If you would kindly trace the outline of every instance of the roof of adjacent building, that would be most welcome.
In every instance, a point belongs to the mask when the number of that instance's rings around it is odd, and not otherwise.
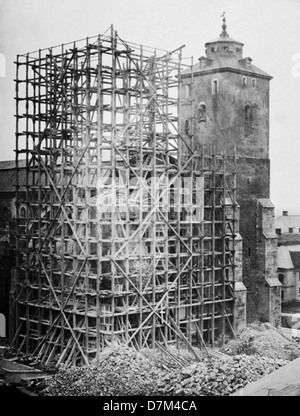
[[[0,161],[0,193],[11,193],[15,192],[16,176],[16,164],[15,160],[11,160],[7,161]],[[19,183],[21,186],[25,184],[25,172],[26,160],[20,160],[18,163],[20,169],[19,174]]]
[[[274,222],[275,224],[275,228],[281,229],[286,228],[293,228],[297,229],[297,232],[300,228],[300,215],[283,215],[281,216],[276,218]]]
[[[14,160],[10,160],[6,161],[0,161],[0,170],[8,170],[15,169],[16,167],[16,161]],[[23,168],[26,167],[26,160],[19,160],[18,163],[19,168]]]
[[[290,251],[291,258],[293,265],[295,269],[300,269],[300,251]]]
[[[292,245],[296,245],[300,244],[300,234],[298,233],[284,233],[279,235],[278,236],[278,246],[279,246],[286,245],[284,246]]]
[[[293,262],[291,253],[298,253],[300,257],[300,244],[297,245],[293,245],[292,247],[286,246],[283,245],[278,247],[277,256],[277,267],[281,269],[294,269],[295,267]],[[293,255],[296,260],[296,256],[298,260],[298,254],[297,255],[293,254]]]

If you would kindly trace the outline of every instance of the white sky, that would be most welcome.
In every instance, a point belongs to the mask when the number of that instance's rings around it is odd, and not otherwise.
[[[184,44],[184,56],[197,58],[204,54],[204,43],[219,36],[221,32],[221,13],[225,10],[227,18],[227,31],[231,37],[244,43],[244,56],[250,56],[253,60],[253,64],[264,70],[274,77],[271,83],[270,151],[271,167],[271,199],[275,206],[277,215],[286,208],[292,214],[300,214],[300,20],[300,0],[95,0],[0,0],[0,54],[4,55],[6,60],[5,75],[0,61],[0,160],[14,159],[15,135],[15,121],[14,84],[16,55],[103,33],[112,23],[123,40],[168,50],[172,50]]]

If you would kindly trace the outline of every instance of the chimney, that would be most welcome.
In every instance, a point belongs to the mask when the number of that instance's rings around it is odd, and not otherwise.
[[[283,211],[283,216],[288,216],[288,211]]]

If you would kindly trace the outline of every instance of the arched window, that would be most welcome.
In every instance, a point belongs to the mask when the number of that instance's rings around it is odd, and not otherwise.
[[[215,79],[213,80],[212,81],[212,94],[217,94],[218,92],[218,81],[219,80]]]
[[[245,107],[245,122],[250,122],[252,118],[251,112],[252,114],[251,107],[248,103]]]
[[[185,120],[185,134],[188,135],[190,134],[190,124],[189,120]]]
[[[252,108],[252,127],[256,127],[258,124],[259,112],[259,108],[257,104],[254,104]]]
[[[251,84],[252,82],[252,87],[256,87],[256,79],[254,78],[252,78]]]
[[[21,207],[20,210],[20,218],[26,218],[26,208],[25,207]]]
[[[244,109],[244,113],[245,131],[245,137],[249,136],[252,132],[252,108],[250,104],[248,103],[247,103]]]
[[[244,75],[242,78],[242,85],[245,86],[247,85],[247,79]]]
[[[198,123],[205,122],[206,122],[206,107],[205,103],[201,102],[198,107],[197,118]]]

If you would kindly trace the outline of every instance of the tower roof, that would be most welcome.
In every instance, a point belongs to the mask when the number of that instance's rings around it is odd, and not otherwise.
[[[206,46],[213,43],[222,42],[236,43],[237,44],[243,46],[244,44],[233,39],[229,37],[229,35],[227,32],[227,27],[226,23],[225,12],[223,12],[222,17],[223,17],[222,22],[223,20],[222,28],[222,32],[219,37],[210,41],[204,44]]]
[[[257,76],[268,79],[272,79],[272,76],[252,64],[252,59],[248,57],[243,58],[243,48],[244,44],[229,37],[226,22],[225,15],[223,12],[222,16],[223,18],[222,31],[220,37],[205,43],[206,52],[206,56],[201,56],[198,63],[193,66],[193,74],[204,74],[212,72],[220,72],[229,71],[249,75]],[[191,73],[191,69],[187,69],[181,74],[184,76]]]

